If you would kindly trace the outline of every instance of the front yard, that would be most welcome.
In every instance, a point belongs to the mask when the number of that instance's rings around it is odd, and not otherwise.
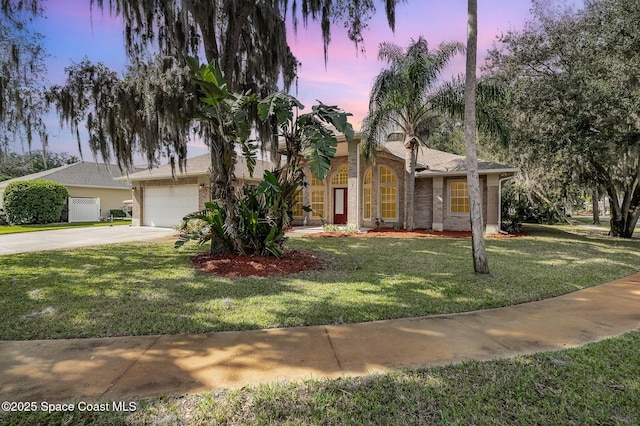
[[[563,228],[537,226],[529,228],[529,237],[487,241],[492,277],[476,277],[472,271],[469,239],[337,238],[293,238],[288,242],[291,248],[315,253],[324,263],[324,269],[287,276],[236,278],[220,277],[194,271],[189,264],[189,256],[198,250],[194,247],[175,251],[171,242],[122,244],[90,248],[23,254],[0,257],[0,340],[14,340],[200,332],[354,322],[467,311],[516,304],[558,295],[618,278],[637,272],[640,261],[640,242],[606,238],[595,231],[584,231],[581,235],[565,232]]]
[[[452,239],[348,238],[297,238],[290,241],[291,248],[315,253],[325,264],[324,269],[285,277],[249,278],[223,278],[192,271],[187,259],[196,249],[174,251],[171,242],[128,244],[0,257],[0,339],[23,339],[194,332],[360,321],[473,310],[525,302],[565,293],[637,272],[640,261],[640,242],[606,238],[603,232],[569,227],[529,227],[529,237],[487,241],[493,277],[480,278],[471,273],[469,240]],[[147,424],[356,424],[490,424],[640,424],[640,366],[637,355],[640,348],[640,332],[636,332],[573,349],[485,362],[474,362],[360,377],[266,385],[136,401],[136,413],[106,412],[0,413],[0,424],[140,425]]]

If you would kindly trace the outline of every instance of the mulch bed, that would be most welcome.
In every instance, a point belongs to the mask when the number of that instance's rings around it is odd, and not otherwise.
[[[212,257],[206,252],[196,254],[191,259],[191,263],[194,268],[212,274],[231,277],[257,276],[262,277],[273,275],[288,275],[310,270],[322,269],[322,262],[313,255],[293,250],[286,250],[285,255],[281,258],[252,255],[242,256],[231,254]],[[418,229],[412,231],[398,230],[387,228],[377,228],[364,233],[355,233],[325,232],[305,235],[316,238],[349,237],[360,238],[377,237],[412,238],[420,237],[443,238],[471,238],[471,232],[461,231],[434,231]],[[498,239],[519,237],[525,234],[496,234],[485,237]]]
[[[321,238],[342,237],[352,237],[356,238],[377,237],[410,238],[422,237],[441,238],[471,238],[471,231],[436,231],[421,229],[416,229],[412,231],[400,230],[396,230],[389,228],[376,228],[363,233],[324,232],[305,235],[307,237]],[[498,234],[485,235],[485,238],[500,239],[521,237],[525,234],[506,234],[496,233]]]
[[[261,256],[253,255],[241,256],[230,254],[218,256],[212,258],[209,253],[200,253],[195,255],[191,258],[191,262],[194,268],[206,272],[214,274],[232,277],[282,275],[298,273],[303,271],[320,269],[323,266],[321,261],[314,256],[310,254],[292,250],[286,250],[285,254],[282,258]]]

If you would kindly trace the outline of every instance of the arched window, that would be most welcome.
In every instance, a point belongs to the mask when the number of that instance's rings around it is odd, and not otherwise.
[[[363,216],[366,220],[371,218],[371,190],[372,174],[372,170],[368,169],[364,176],[363,185]]]
[[[324,217],[325,193],[325,188],[324,181],[319,180],[314,176],[312,176],[311,183],[311,203],[312,215],[315,217]]]
[[[300,187],[296,193],[295,196],[295,203],[293,206],[292,213],[293,217],[302,217],[303,215],[303,187]]]
[[[390,169],[386,167],[380,167],[379,191],[380,215],[382,219],[393,222],[398,220],[398,179],[394,172]]]
[[[333,185],[347,185],[348,183],[348,167],[344,164],[339,170],[338,172],[333,175],[331,183]]]

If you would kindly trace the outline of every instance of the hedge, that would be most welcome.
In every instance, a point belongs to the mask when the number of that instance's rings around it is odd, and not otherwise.
[[[115,218],[126,218],[126,213],[121,209],[111,209],[110,212],[110,216],[114,217]]]
[[[3,207],[9,222],[15,224],[43,224],[55,222],[60,222],[62,211],[66,204],[69,196],[67,189],[62,185],[55,182],[44,180],[34,180],[32,181],[16,181],[8,184],[5,190],[4,195]]]

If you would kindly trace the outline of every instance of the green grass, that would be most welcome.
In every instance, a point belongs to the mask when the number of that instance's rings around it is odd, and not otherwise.
[[[593,226],[597,226],[601,228],[606,229],[608,230],[610,227],[609,222],[604,220],[601,221],[600,224],[596,225],[593,224],[593,220],[592,218],[580,217],[573,217],[569,220],[576,222],[586,225]]]
[[[470,240],[460,239],[342,238],[291,238],[289,247],[314,253],[324,261],[325,269],[283,277],[224,278],[194,271],[189,264],[189,256],[197,251],[194,245],[182,251],[173,249],[172,242],[124,244],[0,257],[0,339],[13,340],[205,332],[367,321],[467,311],[504,306],[551,297],[625,276],[637,272],[640,261],[640,242],[606,238],[603,233],[584,229],[580,235],[564,232],[573,228],[529,227],[530,237],[487,240],[492,277],[477,277],[472,271]]]
[[[70,413],[13,413],[4,417],[6,424],[142,425],[146,424],[255,425],[363,425],[514,425],[551,424],[555,425],[640,424],[640,363],[637,355],[640,351],[640,332],[636,331],[617,337],[578,348],[486,362],[467,362],[462,364],[333,380],[318,380],[299,383],[279,383],[230,391],[221,391],[137,401],[138,410],[133,413],[90,413],[77,411]]]
[[[49,230],[53,230],[75,228],[93,227],[98,226],[107,226],[111,225],[111,222],[76,222],[74,223],[61,223],[30,225],[0,225],[0,235],[7,234],[30,232]],[[130,225],[132,221],[128,220],[114,220],[113,225]]]

